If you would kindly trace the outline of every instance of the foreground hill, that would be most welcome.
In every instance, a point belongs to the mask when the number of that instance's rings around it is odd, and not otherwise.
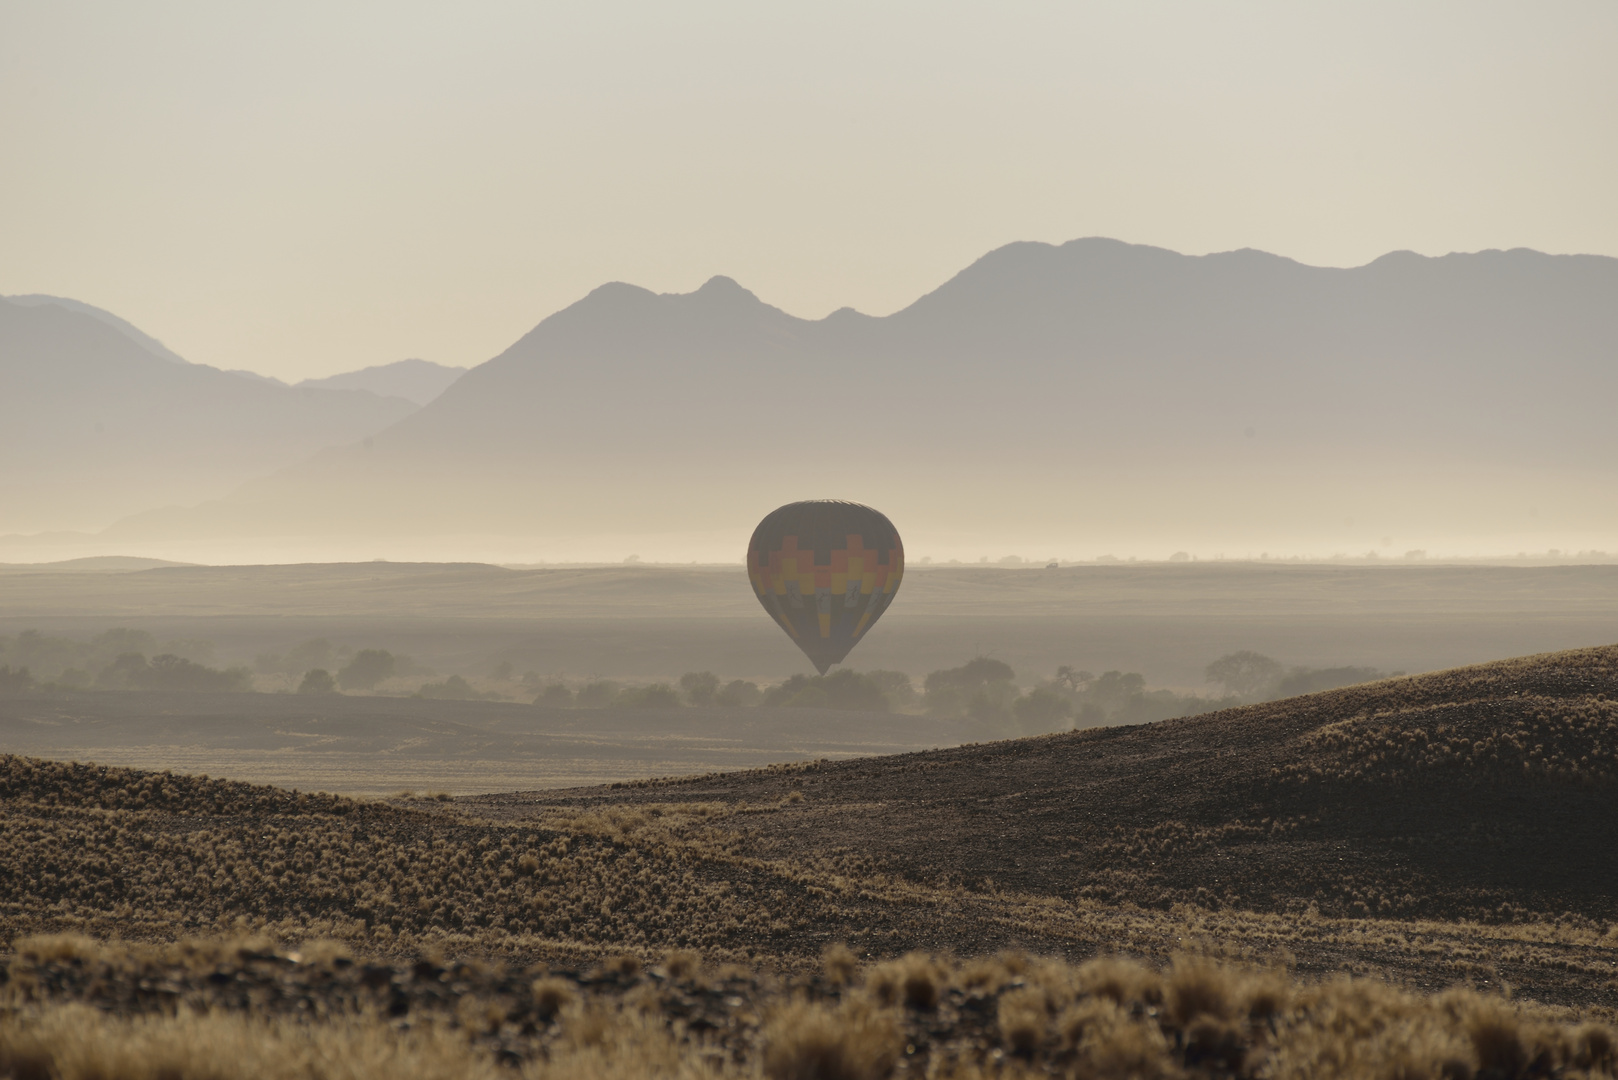
[[[917,880],[1164,908],[1190,902],[1206,908],[1497,921],[1573,913],[1597,920],[1618,921],[1618,851],[1609,841],[1618,801],[1618,646],[1538,656],[1388,681],[1134,728],[1112,728],[881,758],[821,764],[774,774],[747,773],[647,784],[631,791],[490,796],[465,801],[481,810],[519,818],[529,807],[614,805],[681,799],[753,803],[801,793],[801,805],[747,827],[748,850],[781,861],[843,849]]]
[[[646,533],[744,531],[778,503],[826,489],[881,506],[902,527],[960,533],[966,506],[985,544],[1080,535],[1097,545],[1250,546],[1420,547],[1424,537],[1613,534],[1613,510],[1585,494],[1618,457],[1618,435],[1601,410],[1618,389],[1618,259],[1495,251],[1430,258],[1397,252],[1355,269],[1323,269],[1250,250],[1195,257],[1096,238],[1055,245],[1016,243],[990,253],[902,311],[878,319],[844,309],[818,321],[791,317],[725,277],[683,296],[609,283],[552,317],[365,448],[334,450],[207,508],[123,523],[115,536],[614,535],[617,544]]]
[[[122,320],[93,308],[61,302],[18,303],[0,298],[0,533],[100,528],[121,516],[162,505],[220,496],[248,478],[291,464],[327,446],[358,441],[414,411],[414,403],[355,390],[300,389],[184,361]]]
[[[1536,657],[1323,694],[1183,721],[894,756],[552,793],[440,801],[359,802],[220,781],[11,757],[0,759],[0,808],[9,842],[0,848],[0,932],[63,931],[167,940],[177,933],[257,928],[285,936],[330,935],[376,952],[406,953],[434,942],[521,958],[688,947],[716,957],[800,966],[837,939],[874,958],[921,947],[974,955],[1010,945],[1077,958],[1120,950],[1162,958],[1198,940],[1259,956],[1286,949],[1305,970],[1381,971],[1420,987],[1512,985],[1541,1000],[1617,1005],[1611,844],[1618,647]]]

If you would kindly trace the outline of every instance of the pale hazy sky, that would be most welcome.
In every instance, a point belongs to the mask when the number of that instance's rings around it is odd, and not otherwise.
[[[191,360],[295,379],[416,356],[458,365],[485,361],[542,318],[608,279],[683,292],[722,272],[792,313],[815,318],[845,304],[879,315],[901,307],[986,251],[1010,241],[1103,235],[1196,253],[1253,246],[1321,265],[1355,265],[1400,247],[1429,254],[1509,246],[1618,255],[1618,2],[1380,3],[758,3],[591,3],[99,2],[0,0],[0,293],[45,292],[81,299],[122,314]]]

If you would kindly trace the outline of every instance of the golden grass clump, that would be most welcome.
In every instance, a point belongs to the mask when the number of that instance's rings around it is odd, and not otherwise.
[[[1020,987],[1001,994],[997,1006],[997,1024],[1006,1049],[1017,1057],[1031,1058],[1046,1040],[1050,1020],[1047,1010],[1045,992],[1031,987]]]
[[[537,979],[530,985],[530,991],[536,1016],[542,1021],[550,1021],[576,1000],[578,994],[573,984],[563,979],[550,976]]]
[[[838,942],[827,946],[821,953],[821,970],[824,978],[831,986],[844,986],[851,982],[858,968],[858,961],[853,952],[844,943]]]
[[[246,1080],[250,1077],[529,1076],[563,1080],[650,1075],[728,1080],[862,1080],[1063,1076],[1118,1080],[1129,1078],[1261,1077],[1268,1080],[1588,1078],[1612,1076],[1616,1044],[1612,1029],[1590,1017],[1459,989],[1423,996],[1371,979],[1296,980],[1286,972],[1183,955],[1162,970],[1118,957],[1078,964],[1012,953],[959,963],[917,952],[867,967],[850,986],[718,966],[706,985],[674,982],[664,965],[626,980],[606,971],[553,970],[536,978],[493,962],[441,964],[441,955],[394,967],[308,947],[292,955],[227,941],[141,947],[63,935],[19,942],[0,991],[0,1075],[13,1080]],[[931,1004],[907,997],[907,980],[925,975]]]
[[[1128,1078],[1172,1077],[1180,1074],[1162,1029],[1145,1012],[1135,1016],[1107,998],[1085,998],[1075,1003],[1059,1017],[1056,1027],[1063,1047],[1084,1070],[1081,1074],[1104,1080],[1124,1080]]]
[[[475,1052],[458,1033],[435,1024],[403,1032],[366,1019],[348,1018],[313,1024],[284,1019],[257,1020],[245,1015],[181,1013],[117,1018],[83,1006],[66,1005],[35,1012],[0,1016],[0,1075],[22,1080],[342,1080],[434,1080],[448,1076],[493,1080],[503,1073],[492,1054]]]
[[[866,1002],[855,998],[834,1009],[801,1001],[792,1001],[776,1011],[763,1031],[762,1072],[771,1080],[881,1080],[889,1075],[903,1048],[897,1025],[891,1014],[874,1008]]]
[[[691,950],[675,949],[667,951],[662,962],[662,967],[668,978],[677,981],[689,981],[698,978],[702,968],[701,955]]]
[[[1137,1005],[1158,1005],[1163,999],[1162,978],[1159,973],[1134,960],[1117,957],[1102,957],[1086,962],[1075,971],[1075,987],[1080,994],[1105,998],[1117,1005],[1127,1008]]]
[[[901,1005],[908,1008],[927,1010],[935,1007],[938,1003],[941,981],[947,977],[945,971],[936,959],[924,953],[912,952],[896,960],[875,965],[866,973],[865,988],[882,1005]]]

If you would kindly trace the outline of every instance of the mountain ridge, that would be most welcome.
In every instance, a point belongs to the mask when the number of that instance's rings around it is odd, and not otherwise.
[[[292,463],[323,447],[359,439],[396,421],[415,407],[408,402],[354,390],[294,389],[157,353],[117,323],[63,303],[0,303],[0,533],[100,528],[124,515],[164,504],[192,502],[225,494],[248,478]]]
[[[1106,527],[1097,545],[1372,545],[1389,533],[1411,548],[1479,535],[1515,550],[1541,534],[1576,537],[1544,546],[1604,547],[1618,535],[1618,513],[1585,494],[1609,480],[1618,440],[1603,407],[1618,389],[1618,259],[1500,250],[1430,257],[1394,252],[1355,268],[1316,267],[1251,249],[1194,256],[1100,237],[1057,245],[1020,241],[991,251],[903,309],[880,318],[842,309],[818,320],[796,318],[720,274],[689,294],[664,294],[611,281],[547,318],[424,407],[357,444],[330,448],[205,506],[126,519],[112,535],[536,535],[734,530],[803,490],[837,490],[932,529],[1053,538]]]

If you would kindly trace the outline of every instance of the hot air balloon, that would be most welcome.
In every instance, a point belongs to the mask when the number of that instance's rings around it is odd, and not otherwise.
[[[787,504],[768,514],[753,531],[746,560],[753,589],[766,610],[795,641],[822,675],[845,657],[891,603],[903,574],[903,544],[888,517],[867,506],[840,500],[813,500]]]

